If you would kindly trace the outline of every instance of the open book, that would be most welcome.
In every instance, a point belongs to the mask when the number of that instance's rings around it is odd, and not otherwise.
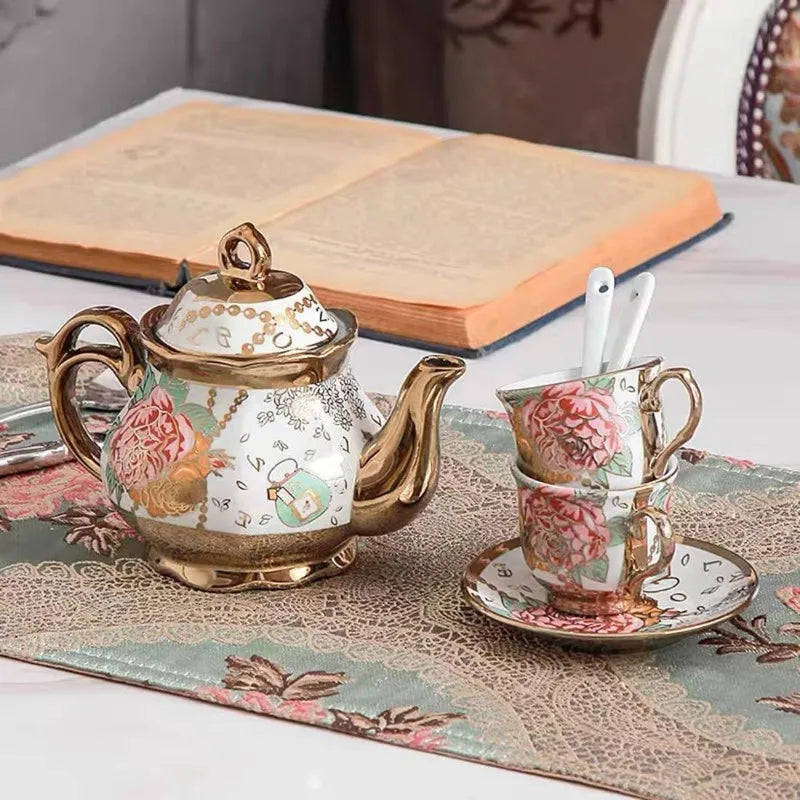
[[[711,184],[701,176],[647,165],[615,163],[568,151],[489,135],[472,135],[443,140],[420,130],[388,123],[320,114],[237,108],[213,102],[189,102],[0,181],[0,261],[32,265],[50,265],[175,288],[186,276],[216,268],[216,244],[222,233],[248,219],[270,240],[275,267],[297,273],[313,286],[324,305],[351,308],[365,330],[383,336],[476,356],[581,295],[588,269],[602,263],[619,275],[686,243],[719,223],[722,217]]]

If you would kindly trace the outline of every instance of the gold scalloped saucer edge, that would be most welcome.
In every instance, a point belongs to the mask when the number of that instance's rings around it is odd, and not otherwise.
[[[739,614],[756,598],[759,587],[759,579],[755,568],[742,557],[727,548],[694,538],[675,534],[676,545],[680,544],[724,558],[739,568],[750,586],[750,591],[742,601],[726,611],[702,621],[674,628],[648,631],[644,628],[634,632],[608,633],[578,632],[544,628],[507,617],[492,610],[480,597],[478,587],[484,569],[498,558],[520,547],[519,536],[493,545],[474,557],[463,574],[461,581],[462,598],[477,612],[499,623],[557,643],[577,645],[584,649],[593,649],[610,651],[645,650],[664,646],[683,638],[719,625]]]

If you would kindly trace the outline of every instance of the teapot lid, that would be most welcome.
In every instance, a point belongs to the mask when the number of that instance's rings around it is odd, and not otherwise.
[[[179,351],[207,355],[239,356],[243,358],[301,352],[331,340],[337,333],[337,321],[319,302],[310,287],[300,278],[290,273],[271,269],[271,250],[265,238],[251,223],[245,223],[224,234],[218,245],[218,270],[194,278],[181,288],[159,322],[155,332],[162,342]],[[241,258],[242,248],[248,251],[248,261]]]

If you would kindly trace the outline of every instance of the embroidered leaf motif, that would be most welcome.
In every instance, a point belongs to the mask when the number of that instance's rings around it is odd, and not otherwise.
[[[287,700],[311,700],[338,694],[338,687],[347,680],[345,673],[307,672],[290,681],[283,693],[282,697]]]
[[[800,636],[800,622],[791,622],[783,625],[778,629],[779,633],[791,635],[796,636]]]
[[[180,413],[184,414],[191,422],[193,428],[206,436],[212,437],[217,435],[218,431],[218,424],[212,413],[208,409],[201,405],[196,403],[188,403],[179,408]]]
[[[791,713],[800,715],[800,691],[787,696],[765,697],[761,698],[756,702],[769,704],[774,706],[779,710],[787,713]]]
[[[381,736],[379,735],[398,736],[413,734],[423,729],[432,729],[445,727],[455,720],[463,718],[463,714],[446,712],[422,714],[417,706],[406,706],[387,709],[373,718],[357,712],[350,712],[332,708],[330,710],[334,717],[333,729],[364,735]]]
[[[366,716],[357,712],[347,712],[332,708],[328,710],[334,715],[334,721],[331,727],[334,729],[362,735],[373,735],[377,733],[379,729],[377,720]]]
[[[175,406],[180,406],[185,403],[188,392],[188,386],[186,382],[180,379],[174,378],[166,373],[162,373],[159,380],[159,384],[170,396],[173,399]]]
[[[609,567],[609,560],[607,554],[601,557],[593,560],[585,564],[581,565],[579,569],[581,574],[586,577],[599,582],[603,582],[607,579]]]
[[[113,556],[124,537],[132,534],[126,523],[115,511],[104,506],[72,506],[63,512],[44,519],[68,527],[64,540],[67,544],[81,544],[88,550],[104,556]]]
[[[616,453],[610,463],[606,466],[606,470],[613,474],[621,476],[630,477],[632,473],[632,460],[633,462],[631,448],[626,444],[621,452]]]
[[[729,623],[739,630],[741,634],[718,628],[711,629],[715,635],[700,640],[699,644],[715,646],[717,655],[724,655],[740,653],[757,653],[756,662],[762,664],[778,663],[800,657],[800,644],[773,640],[767,629],[767,620],[765,615],[758,615],[748,622],[745,618],[738,616],[732,618]]]
[[[607,528],[610,534],[609,546],[619,545],[624,543],[628,535],[628,524],[625,517],[614,517],[607,521]]]
[[[252,655],[249,660],[230,655],[226,660],[228,667],[228,673],[223,680],[224,685],[230,689],[246,691],[257,691],[267,694],[281,694],[285,687],[289,675],[272,662],[257,655]]]
[[[776,647],[761,655],[756,658],[757,663],[776,663],[791,660],[795,658],[800,654],[795,646],[791,645],[787,645],[784,647]]]
[[[294,677],[269,660],[254,654],[249,659],[232,656],[227,657],[228,672],[222,682],[227,689],[256,692],[280,697],[285,700],[312,700],[337,694],[339,686],[347,680],[346,673],[331,673],[320,671],[307,672]]]

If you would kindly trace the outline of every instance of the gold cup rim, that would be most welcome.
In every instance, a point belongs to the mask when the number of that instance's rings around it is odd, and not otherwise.
[[[566,373],[580,372],[580,366],[575,366],[564,370],[560,370],[507,384],[496,389],[495,394],[502,403],[508,397],[517,397],[525,393],[553,386],[580,381],[590,380],[598,377],[613,376],[628,372],[637,372],[659,366],[665,360],[660,356],[644,356],[636,360],[634,364],[613,371],[603,372],[587,376],[575,375],[558,380],[543,380],[550,376],[554,376]]]
[[[532,477],[525,472],[519,456],[511,463],[511,470],[518,487],[522,484],[524,488],[532,488],[543,487],[573,492],[580,491],[597,493],[602,492],[608,495],[617,495],[640,491],[648,489],[652,491],[660,484],[673,484],[680,470],[680,462],[678,456],[672,455],[668,462],[668,469],[664,474],[645,483],[634,485],[626,488],[612,489],[596,486],[585,486],[578,484],[554,484]]]
[[[257,356],[201,354],[182,351],[165,344],[155,330],[169,306],[164,304],[149,309],[142,317],[139,324],[139,338],[148,355],[148,361],[159,369],[165,369],[175,376],[201,383],[253,389],[290,387],[319,382],[337,373],[346,360],[349,349],[357,337],[358,325],[355,317],[351,312],[341,309],[328,309],[329,313],[336,318],[338,326],[336,335],[331,339],[295,353],[267,354]]]

